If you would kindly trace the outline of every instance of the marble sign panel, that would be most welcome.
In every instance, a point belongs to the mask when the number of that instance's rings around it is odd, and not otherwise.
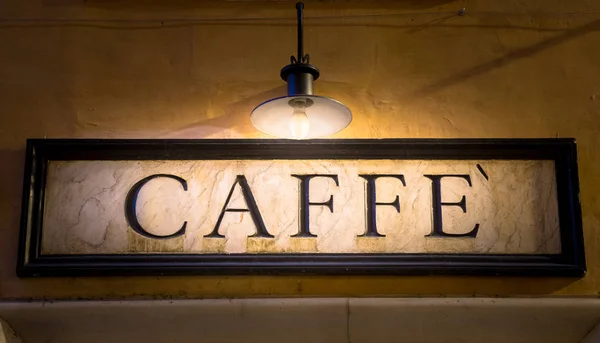
[[[48,162],[45,191],[41,251],[43,255],[178,253],[182,254],[363,253],[531,254],[561,254],[561,244],[555,163],[551,160],[321,160],[91,160],[53,160]],[[309,179],[302,175],[318,175]]]

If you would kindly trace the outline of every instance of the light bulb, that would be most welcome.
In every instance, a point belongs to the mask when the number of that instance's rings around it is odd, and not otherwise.
[[[253,125],[261,131],[275,137],[291,139],[310,139],[326,137],[344,129],[352,121],[352,114],[346,106],[330,98],[310,95],[286,96],[269,100],[259,105],[253,110],[250,118]],[[300,115],[293,116],[295,111],[299,111]]]
[[[294,106],[294,111],[290,120],[290,130],[291,134],[294,139],[303,139],[307,137],[310,129],[310,124],[309,119],[303,106]]]

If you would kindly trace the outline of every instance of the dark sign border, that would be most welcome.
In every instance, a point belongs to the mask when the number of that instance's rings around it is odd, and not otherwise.
[[[433,274],[476,275],[547,276],[579,277],[584,275],[586,270],[582,228],[576,148],[575,139],[359,139],[295,141],[287,140],[224,140],[52,139],[28,139],[26,148],[21,225],[17,274],[22,277],[39,276],[141,275],[246,274],[319,274],[323,275],[366,274],[423,275]],[[558,255],[494,254],[263,254],[179,254],[41,255],[41,245],[47,165],[50,160],[222,160],[227,159],[391,159],[482,160],[489,159],[512,160],[555,160],[559,219],[562,251]]]

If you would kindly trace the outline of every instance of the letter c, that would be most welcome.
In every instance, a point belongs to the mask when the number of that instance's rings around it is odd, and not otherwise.
[[[168,239],[177,237],[183,235],[185,232],[187,221],[184,222],[182,227],[176,232],[172,234],[163,236],[155,235],[146,231],[139,222],[136,213],[136,204],[138,195],[143,186],[152,179],[162,177],[174,179],[180,183],[185,191],[187,191],[187,182],[182,178],[174,175],[166,174],[154,174],[140,180],[130,189],[127,195],[125,205],[125,213],[128,223],[135,232],[147,238],[160,239]]]

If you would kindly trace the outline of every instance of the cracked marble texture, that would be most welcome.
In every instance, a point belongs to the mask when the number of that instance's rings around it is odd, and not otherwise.
[[[100,254],[161,252],[168,253],[469,253],[511,254],[560,254],[560,240],[554,166],[553,161],[496,161],[363,160],[265,161],[251,160],[225,161],[50,161],[48,170],[42,240],[42,254]],[[209,238],[203,237],[212,232],[237,175],[245,175],[267,229],[275,238],[253,238],[255,227],[249,213],[229,212],[225,214],[219,232],[226,238]],[[424,174],[470,174],[472,186],[461,178],[444,178],[441,183],[442,202],[458,202],[462,196],[466,197],[466,214],[457,206],[443,206],[443,229],[450,234],[470,232],[476,224],[480,225],[477,237],[445,238],[425,237],[432,231],[432,198],[431,181]],[[400,200],[400,214],[392,206],[377,206],[378,231],[386,237],[357,237],[365,232],[365,181],[358,174],[404,174],[406,187],[397,179],[381,178],[376,181],[378,202],[390,202],[398,195]],[[187,180],[187,192],[176,179],[156,178],[148,182],[139,193],[136,211],[140,224],[150,233],[163,236],[174,233],[187,221],[186,235],[169,239],[152,239],[141,236],[129,228],[124,211],[126,194],[138,180],[153,174],[173,174]],[[339,187],[329,178],[314,178],[310,184],[310,202],[324,202],[333,194],[333,213],[323,206],[310,206],[310,228],[317,238],[291,238],[298,232],[299,198],[299,183],[291,174],[336,174],[339,178]],[[247,208],[238,184],[234,190],[228,208]]]

